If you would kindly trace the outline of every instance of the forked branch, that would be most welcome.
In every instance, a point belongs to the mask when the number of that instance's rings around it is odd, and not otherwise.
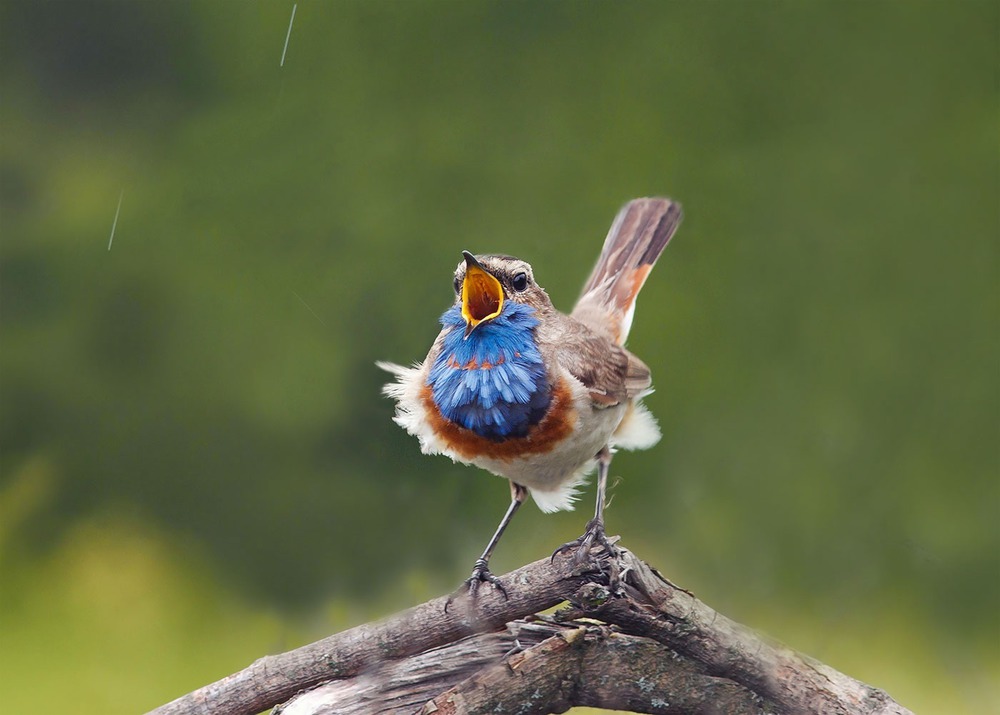
[[[537,561],[502,577],[510,599],[489,588],[481,588],[474,602],[461,596],[445,611],[445,598],[436,599],[376,623],[363,625],[289,652],[260,659],[246,669],[158,708],[150,715],[250,715],[283,703],[283,715],[353,715],[357,713],[551,713],[582,705],[650,713],[820,713],[904,715],[909,712],[883,692],[774,642],[723,616],[669,582],[621,546],[617,557],[594,553],[601,568],[584,574],[573,570],[571,558]],[[570,604],[551,617],[534,616],[564,601]]]

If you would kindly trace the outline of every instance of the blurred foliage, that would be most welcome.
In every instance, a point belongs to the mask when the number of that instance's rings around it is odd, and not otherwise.
[[[649,400],[666,438],[650,452],[617,456],[609,529],[715,607],[882,688],[916,711],[979,712],[998,705],[1000,566],[998,243],[997,65],[1000,12],[995,2],[752,3],[300,2],[281,68],[292,2],[4,2],[0,5],[0,569],[0,668],[25,688],[8,705],[107,713],[145,709],[276,650],[441,592],[462,579],[507,505],[506,485],[473,469],[420,455],[416,442],[392,424],[375,359],[419,360],[435,336],[461,249],[526,257],[558,306],[569,309],[619,205],[637,195],[668,194],[684,203],[687,218],[641,295],[630,347],[652,367],[658,390]],[[498,572],[541,556],[581,531],[590,503],[569,514],[520,513],[493,561]]]

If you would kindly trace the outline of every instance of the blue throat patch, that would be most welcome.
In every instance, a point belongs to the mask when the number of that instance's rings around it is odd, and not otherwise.
[[[542,357],[535,342],[535,328],[539,322],[532,307],[506,299],[500,315],[477,326],[467,338],[460,305],[453,306],[441,316],[440,322],[447,329],[441,349],[430,370],[427,383],[431,388],[434,402],[443,416],[483,437],[496,441],[523,436],[544,417],[551,400],[551,391]]]

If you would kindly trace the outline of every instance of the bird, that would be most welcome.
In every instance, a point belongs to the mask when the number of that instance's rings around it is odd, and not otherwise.
[[[489,570],[489,561],[508,524],[529,494],[544,513],[572,509],[581,486],[596,465],[598,474],[595,510],[581,537],[559,547],[553,554],[575,549],[577,561],[586,561],[595,542],[614,554],[605,532],[604,507],[610,461],[615,449],[648,449],[660,439],[659,425],[641,401],[653,390],[650,367],[624,347],[635,312],[636,296],[682,220],[682,206],[667,198],[639,198],[621,207],[609,231],[598,259],[571,313],[557,311],[527,262],[505,254],[472,254],[466,250],[453,275],[454,302],[440,317],[441,330],[423,361],[406,366],[388,362],[376,363],[395,378],[383,387],[383,393],[395,401],[394,422],[418,439],[423,454],[444,454],[458,462],[477,466],[510,481],[511,502],[464,585],[474,596],[480,583],[490,582],[506,597],[504,583]]]

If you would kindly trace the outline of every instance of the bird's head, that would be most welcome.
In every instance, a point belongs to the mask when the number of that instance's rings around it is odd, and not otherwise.
[[[551,302],[544,290],[535,283],[531,266],[525,261],[509,256],[491,254],[476,256],[467,251],[463,251],[464,260],[456,268],[454,280],[456,303],[460,305],[466,325],[465,333],[467,337],[476,327],[501,315],[506,300],[528,305],[540,311],[551,307]]]

